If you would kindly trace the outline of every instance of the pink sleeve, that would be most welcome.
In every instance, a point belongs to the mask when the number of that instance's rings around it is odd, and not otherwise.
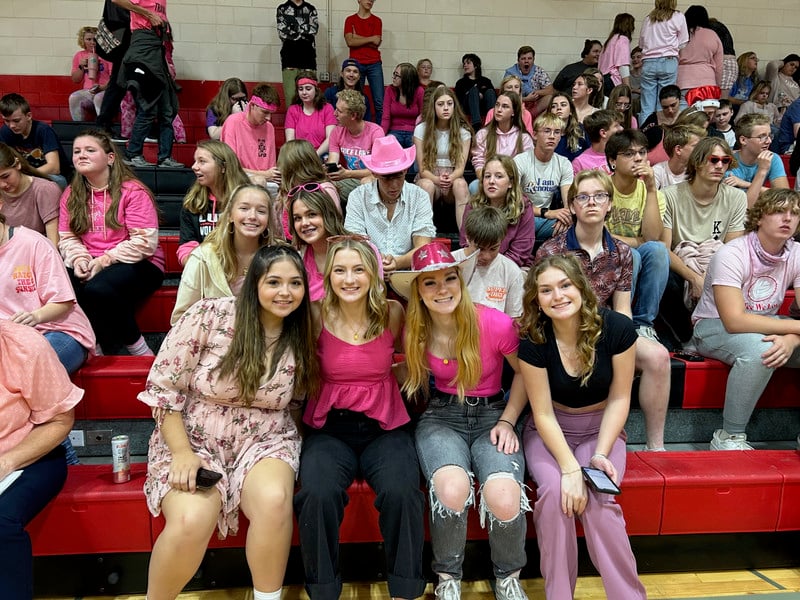
[[[338,123],[334,113],[334,109],[329,103],[325,103],[322,110],[322,119],[325,126],[326,127],[333,125],[335,126]]]
[[[344,128],[339,126],[336,126],[330,136],[329,143],[329,153],[336,153],[340,155],[339,157],[341,160],[341,151],[340,147],[341,139],[342,132]]]
[[[76,52],[74,56],[73,56],[71,69],[70,74],[74,71],[79,68],[80,59],[83,52],[82,50],[77,52]]]
[[[391,119],[392,107],[396,101],[393,86],[389,85],[384,89],[384,102],[382,112],[381,126],[384,131],[390,131]]]
[[[292,104],[288,109],[286,114],[285,121],[285,129],[295,129],[296,131],[297,126],[298,116],[298,112],[299,106]]]
[[[156,207],[149,192],[138,182],[129,181],[123,184],[123,192],[119,210],[118,218],[121,224],[128,230],[129,237],[104,253],[111,257],[115,262],[130,263],[135,263],[153,256],[158,248],[158,216]]]
[[[677,28],[677,33],[678,47],[683,47],[688,43],[689,39],[689,35],[685,17],[680,11],[677,11],[673,17],[675,19]]]
[[[508,242],[508,247],[503,254],[521,267],[527,267],[531,265],[533,261],[532,252],[535,240],[535,226],[534,222],[533,205],[527,201],[525,203],[525,209],[513,232],[513,237],[507,235],[504,241]]]
[[[185,265],[188,258],[192,251],[199,246],[199,242],[196,240],[192,240],[186,242],[178,247],[176,251],[176,255],[181,265]]]
[[[475,143],[472,149],[472,163],[476,172],[484,167],[486,159],[485,152],[486,154],[486,138],[488,134],[486,128],[482,128],[475,134]]]
[[[80,238],[74,234],[70,228],[69,221],[70,216],[67,209],[67,201],[71,192],[71,186],[68,186],[63,192],[59,201],[59,223],[58,228],[59,236],[58,249],[67,267],[74,268],[74,262],[80,258],[90,261],[92,257]]]

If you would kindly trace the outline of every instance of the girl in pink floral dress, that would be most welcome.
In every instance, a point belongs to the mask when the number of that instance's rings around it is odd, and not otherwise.
[[[199,567],[212,532],[218,527],[220,537],[237,533],[240,507],[250,521],[246,547],[256,600],[279,600],[291,540],[292,530],[292,498],[300,451],[300,436],[290,413],[292,400],[315,391],[318,380],[307,280],[300,258],[295,249],[284,245],[262,247],[253,259],[239,298],[206,299],[193,305],[170,331],[153,365],[141,401],[153,407],[156,427],[150,441],[147,478],[144,489],[152,514],[163,513],[167,524],[154,546],[150,563],[147,595],[151,598],[175,598]],[[211,489],[200,489],[195,484],[200,466],[223,475]]]

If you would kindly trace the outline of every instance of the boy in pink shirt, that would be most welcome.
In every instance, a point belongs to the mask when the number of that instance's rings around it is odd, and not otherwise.
[[[576,174],[583,170],[598,169],[610,175],[613,171],[609,168],[605,152],[606,142],[612,135],[622,130],[622,115],[615,111],[603,109],[584,118],[583,126],[591,141],[591,146],[575,158],[572,162],[573,172]]]

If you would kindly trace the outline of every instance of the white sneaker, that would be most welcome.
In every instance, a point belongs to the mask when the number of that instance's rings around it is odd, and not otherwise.
[[[730,434],[723,429],[716,430],[710,443],[710,450],[753,450],[753,447],[747,443],[747,438],[746,434]]]
[[[646,338],[658,343],[661,343],[656,333],[654,328],[651,326],[641,325],[636,328],[637,334],[642,337]]]
[[[502,579],[496,580],[495,594],[496,600],[529,600],[518,578],[514,576],[509,576]]]
[[[443,579],[435,588],[435,600],[460,600],[461,594],[461,581],[456,579]]]

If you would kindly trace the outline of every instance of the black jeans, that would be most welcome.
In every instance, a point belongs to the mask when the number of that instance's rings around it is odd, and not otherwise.
[[[422,555],[424,539],[424,496],[420,488],[420,475],[413,437],[406,427],[388,431],[380,429],[378,423],[362,414],[343,410],[332,410],[323,429],[310,431],[305,437],[301,456],[299,476],[301,487],[294,499],[306,579],[306,589],[313,600],[338,600],[343,588],[339,571],[339,528],[349,499],[346,490],[356,477],[363,477],[376,493],[375,507],[380,513],[379,524],[384,540],[390,597],[415,598],[421,596],[425,587],[422,571]]]
[[[135,309],[148,297],[162,285],[164,272],[148,260],[144,260],[137,263],[116,263],[102,270],[89,281],[82,281],[75,276],[71,268],[68,272],[79,304],[89,318],[98,342],[106,353],[114,351],[120,346],[134,344],[141,334],[135,319]]]

